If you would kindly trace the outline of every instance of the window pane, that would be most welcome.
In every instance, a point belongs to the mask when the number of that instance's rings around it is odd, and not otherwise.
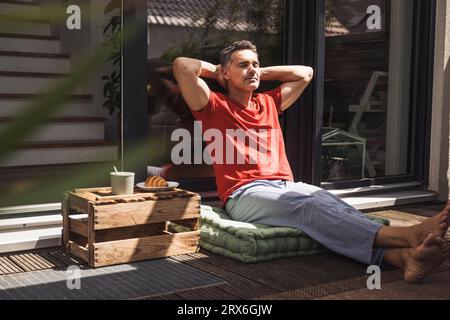
[[[325,95],[323,132],[322,177],[323,182],[407,174],[409,169],[407,160],[410,105],[409,103],[411,51],[413,2],[407,0],[326,0],[326,30]]]
[[[180,94],[176,83],[172,75],[171,64],[176,57],[183,56],[202,60],[215,64],[219,64],[219,52],[227,45],[239,40],[249,40],[257,46],[260,60],[262,66],[282,64],[284,55],[284,35],[285,1],[237,0],[220,1],[200,0],[196,1],[182,0],[148,0],[148,21],[149,25],[148,54],[149,79],[148,84],[148,121],[153,143],[151,150],[164,155],[160,161],[150,163],[150,173],[164,175],[171,179],[184,180],[210,178],[214,176],[212,167],[203,164],[187,165],[173,165],[171,159],[171,149],[177,142],[171,142],[172,132],[179,128],[188,129],[194,137],[193,129],[194,118]],[[215,91],[224,91],[215,81],[206,80],[210,88]],[[263,91],[273,88],[276,83],[263,83],[259,89]],[[195,158],[191,155],[192,163]]]
[[[0,128],[2,139],[0,145],[0,207],[7,206],[60,202],[64,191],[75,188],[109,186],[109,172],[116,163],[120,146],[118,116],[121,105],[120,30],[120,1],[104,0],[98,1],[78,1],[76,6],[64,1],[30,1],[6,4],[1,10],[0,42]],[[94,53],[111,48],[101,60],[93,61]],[[6,148],[9,142],[14,142],[14,150]]]

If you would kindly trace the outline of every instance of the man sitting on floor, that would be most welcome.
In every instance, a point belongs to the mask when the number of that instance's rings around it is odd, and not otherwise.
[[[295,184],[286,154],[278,116],[297,100],[313,78],[313,69],[305,66],[288,66],[260,67],[256,47],[248,41],[239,41],[221,51],[220,65],[216,66],[203,61],[182,57],[177,58],[173,64],[173,72],[184,98],[196,119],[202,122],[202,130],[214,130],[226,138],[223,149],[217,148],[211,153],[219,195],[229,215],[235,220],[274,226],[294,227],[300,229],[330,250],[370,265],[381,265],[383,261],[402,269],[406,281],[412,283],[420,282],[443,262],[447,254],[447,245],[443,238],[449,227],[450,202],[442,212],[419,225],[402,228],[384,226],[367,218],[360,212],[332,194],[320,188],[299,182]],[[275,89],[261,94],[254,94],[261,80],[277,80],[283,83]],[[227,96],[211,91],[201,77],[216,79],[227,91]],[[248,133],[250,147],[235,141],[236,131]],[[234,152],[244,156],[245,161],[235,161]],[[227,161],[218,160],[222,151]],[[270,148],[262,142],[271,142]],[[231,143],[232,149],[227,148]]]

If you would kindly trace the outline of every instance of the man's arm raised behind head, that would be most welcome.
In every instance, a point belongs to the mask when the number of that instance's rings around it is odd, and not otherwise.
[[[176,58],[173,63],[173,73],[178,83],[183,97],[191,110],[198,111],[202,110],[208,103],[210,95],[210,90],[206,83],[200,77],[210,78],[220,80],[221,78],[221,72],[220,68],[215,66],[212,64],[199,60],[182,57]]]
[[[283,82],[281,86],[281,92],[282,100],[281,111],[283,111],[290,107],[301,95],[309,84],[313,78],[314,71],[311,67],[303,66],[275,66],[273,67],[261,68],[261,80],[277,80]]]

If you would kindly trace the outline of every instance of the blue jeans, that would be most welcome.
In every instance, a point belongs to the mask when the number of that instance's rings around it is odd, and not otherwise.
[[[374,248],[375,237],[382,225],[369,219],[357,210],[329,192],[317,187],[299,182],[258,180],[245,185],[234,192],[228,199],[225,208],[228,213],[234,220],[276,226],[293,227],[303,230],[306,234],[332,251],[369,265],[381,265],[385,250],[381,248]]]

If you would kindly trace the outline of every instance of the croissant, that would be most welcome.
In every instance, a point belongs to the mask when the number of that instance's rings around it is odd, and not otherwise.
[[[151,176],[146,179],[145,184],[146,187],[167,187],[168,185],[167,181],[163,178],[159,176]]]

